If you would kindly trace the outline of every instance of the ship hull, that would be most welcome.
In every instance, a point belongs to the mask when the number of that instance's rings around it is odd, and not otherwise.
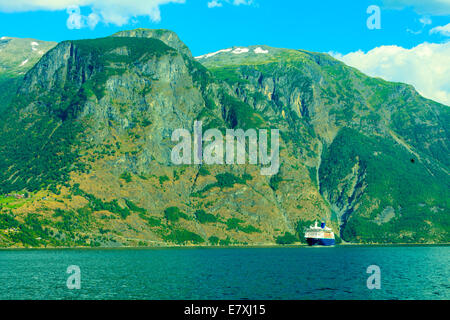
[[[313,246],[331,246],[335,245],[335,239],[314,238],[313,238],[306,238],[308,245]]]

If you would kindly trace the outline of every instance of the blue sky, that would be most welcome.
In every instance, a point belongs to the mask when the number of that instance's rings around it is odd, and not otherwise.
[[[414,85],[422,95],[450,106],[450,0],[232,0],[0,0],[0,36],[24,37],[56,41],[103,37],[121,30],[137,28],[163,28],[175,31],[190,48],[194,56],[212,52],[233,46],[265,45],[330,53],[335,57],[372,76],[382,77],[386,80],[404,82]],[[367,20],[371,15],[366,11],[373,4],[380,9],[380,29],[369,30]]]
[[[393,9],[382,0],[307,1],[277,0],[254,0],[249,4],[235,5],[233,1],[223,2],[221,7],[208,8],[208,4],[212,0],[187,0],[183,3],[159,4],[160,20],[155,22],[139,8],[135,10],[136,17],[132,17],[133,11],[129,15],[129,22],[120,26],[100,21],[94,28],[68,29],[66,25],[68,14],[64,8],[71,4],[84,3],[76,0],[72,1],[61,0],[62,8],[51,4],[59,1],[34,1],[44,3],[38,11],[26,11],[26,9],[2,9],[2,2],[15,2],[10,0],[0,0],[0,36],[32,37],[37,39],[58,41],[70,39],[91,38],[107,36],[119,30],[141,27],[150,28],[164,28],[176,31],[184,42],[190,47],[195,56],[235,45],[240,46],[263,44],[277,47],[298,48],[314,51],[347,53],[361,49],[366,51],[381,45],[397,45],[406,48],[411,48],[425,41],[431,42],[442,41],[442,36],[437,33],[431,35],[427,32],[414,34],[406,30],[417,32],[422,29],[423,24],[419,21],[424,15],[433,21],[427,27],[444,25],[450,22],[448,15],[419,14],[414,6],[401,6],[402,10]],[[365,24],[369,16],[366,11],[369,5],[378,5],[381,9],[381,30],[369,30]],[[86,16],[92,12],[95,5],[80,6],[80,13]],[[32,3],[34,0],[15,0],[19,2]],[[85,3],[95,3],[95,1],[85,1]]]

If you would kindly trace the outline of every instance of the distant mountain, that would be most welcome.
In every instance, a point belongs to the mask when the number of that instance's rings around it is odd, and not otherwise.
[[[23,39],[4,36],[0,38],[0,110],[7,105],[17,89],[20,81],[28,70],[30,70],[34,65],[45,53],[57,44],[54,42],[50,42],[33,39]]]
[[[185,45],[171,31],[138,29],[99,39],[62,42],[46,54],[26,75],[10,107],[0,120],[0,192],[4,194],[0,199],[0,243],[4,246],[87,246],[194,244],[273,244],[291,233],[302,241],[303,228],[317,219],[324,219],[346,241],[361,243],[449,242],[449,116],[448,107],[423,98],[410,86],[371,78],[325,54],[263,46],[230,48],[194,59]],[[272,176],[260,175],[260,165],[173,165],[171,133],[180,127],[192,130],[195,120],[202,120],[204,132],[209,128],[276,128],[281,130],[280,172]]]

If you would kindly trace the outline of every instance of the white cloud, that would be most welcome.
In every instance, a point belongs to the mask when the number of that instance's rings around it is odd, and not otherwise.
[[[422,27],[420,30],[415,31],[409,28],[406,29],[406,31],[412,34],[419,35],[417,34],[421,34],[426,26],[432,24],[432,20],[431,19],[429,16],[424,16],[420,18],[419,21],[421,23]]]
[[[432,24],[432,20],[429,18],[431,17],[425,16],[421,18],[420,17],[419,22],[424,26]]]
[[[66,23],[68,29],[79,29],[83,28],[87,26],[92,29],[96,28],[95,27],[101,19],[99,15],[95,13],[92,13],[87,16],[85,16],[81,15],[81,11],[79,7],[75,6],[72,6],[67,9],[67,14],[68,12],[69,16]]]
[[[416,12],[420,14],[431,15],[450,15],[450,0],[383,0],[386,8],[393,9],[402,9],[406,7],[412,7]]]
[[[152,21],[157,22],[161,20],[160,6],[169,3],[184,3],[185,0],[84,0],[0,0],[0,11],[5,12],[21,12],[42,10],[47,11],[51,11],[66,10],[69,15],[67,22],[67,28],[76,29],[87,27],[94,28],[100,21],[109,24],[109,23],[121,26],[128,23],[137,16],[148,16]],[[91,11],[90,15],[82,15],[80,8],[84,10],[85,7],[89,7]]]
[[[437,33],[445,36],[450,37],[450,23],[444,26],[438,26],[430,30],[430,34],[432,34]]]
[[[217,0],[213,0],[207,3],[208,8],[221,7],[223,6],[221,2]]]
[[[94,13],[92,13],[88,15],[87,20],[87,24],[89,28],[94,29],[96,25],[100,22],[101,18],[98,14]]]
[[[234,0],[233,3],[233,5],[249,5],[253,3],[253,0]]]
[[[354,52],[344,55],[337,53],[329,53],[333,56],[349,65],[358,69],[371,76],[380,77],[388,81],[403,82],[413,85],[420,94],[426,97],[450,106],[450,83],[449,79],[450,69],[450,41],[441,44],[433,43],[423,43],[411,49],[407,49],[394,45],[377,47],[365,53],[361,51]]]
[[[211,1],[207,3],[208,8],[222,7],[223,5],[223,3],[228,3],[236,6],[243,5],[249,5],[253,4],[253,0],[211,0]]]

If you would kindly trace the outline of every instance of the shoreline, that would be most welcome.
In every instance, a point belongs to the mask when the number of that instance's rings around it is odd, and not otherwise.
[[[260,249],[283,248],[325,248],[348,247],[445,247],[450,246],[450,243],[407,243],[385,244],[371,244],[349,243],[343,243],[332,246],[310,246],[306,244],[278,245],[274,244],[258,245],[235,245],[223,246],[189,245],[178,245],[156,246],[130,246],[108,247],[0,247],[0,251],[20,251],[43,250],[150,250],[173,249],[252,249]]]

